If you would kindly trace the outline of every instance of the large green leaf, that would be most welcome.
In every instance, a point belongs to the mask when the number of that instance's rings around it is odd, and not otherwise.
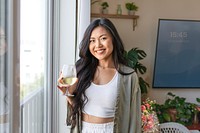
[[[170,115],[168,113],[164,112],[163,111],[163,115],[162,113],[164,119],[168,122],[171,121]]]
[[[147,55],[143,50],[137,50],[138,56],[139,61],[140,60],[144,59]]]
[[[145,74],[147,70],[146,66],[145,66],[141,63],[138,61],[143,59],[147,56],[145,52],[144,51],[137,48],[132,48],[132,49],[127,52],[127,51],[124,52],[124,56],[127,61],[129,67],[133,68],[134,70],[135,68],[136,73],[141,74]],[[148,91],[149,84],[146,82],[141,78],[140,77],[139,82],[141,90],[141,93],[147,93]]]
[[[196,101],[200,103],[200,98],[196,98]]]
[[[142,93],[147,93],[148,91],[149,84],[148,83],[144,81],[142,77],[139,77],[139,81],[141,92]]]
[[[133,60],[139,61],[138,60],[139,57],[137,51],[133,49],[132,48],[129,52],[128,50],[128,59]]]
[[[138,62],[135,67],[137,73],[139,71],[140,74],[142,74],[146,73],[147,68],[142,64]]]

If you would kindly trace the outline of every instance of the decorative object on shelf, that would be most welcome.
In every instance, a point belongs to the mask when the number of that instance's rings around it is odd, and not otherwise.
[[[133,2],[131,3],[126,3],[125,6],[128,11],[128,15],[134,15],[136,13],[134,12],[138,10],[138,6]]]
[[[142,103],[141,107],[141,111],[142,117],[141,115],[142,121],[142,133],[153,133],[159,130],[159,122],[157,116],[157,115],[154,110],[156,102],[157,101],[153,101],[148,98]]]
[[[141,74],[145,74],[147,69],[146,66],[144,66],[141,62],[140,64],[140,60],[144,59],[147,55],[145,52],[146,51],[141,50],[137,48],[132,48],[132,49],[127,52],[127,50],[124,55],[126,59],[128,62],[128,66],[134,69],[138,75],[139,79],[140,89],[141,87],[141,92],[142,94],[146,94],[148,93],[148,89],[149,85],[140,75]]]
[[[108,8],[109,6],[108,2],[103,2],[101,5],[102,8],[101,11],[102,14],[108,14]]]
[[[117,15],[122,15],[122,9],[120,4],[118,4],[117,7]]]

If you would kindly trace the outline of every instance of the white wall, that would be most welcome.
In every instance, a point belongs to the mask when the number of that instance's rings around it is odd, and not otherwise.
[[[70,64],[74,63],[75,59],[75,19],[75,13],[76,1],[60,0],[60,44],[57,45],[60,45],[60,71],[63,65],[64,64]],[[66,107],[67,109],[66,102],[66,97],[64,96],[60,93],[59,98],[59,133],[65,133],[70,132],[65,124],[66,118]]]
[[[134,2],[139,6],[139,10],[136,13],[136,15],[139,15],[138,24],[134,32],[132,29],[132,20],[120,19],[111,19],[116,26],[123,41],[127,50],[134,47],[138,47],[146,51],[147,55],[143,62],[144,65],[147,66],[147,73],[143,76],[152,87],[153,71],[154,65],[154,61],[156,46],[156,42],[158,22],[158,18],[173,19],[185,19],[200,20],[200,7],[199,9],[200,1],[198,0],[137,0],[133,1],[134,0],[129,0]],[[165,100],[167,92],[171,91],[172,92],[180,96],[186,97],[188,101],[196,103],[195,97],[200,97],[200,88],[196,89],[158,89],[153,89],[151,87],[148,94],[152,99],[156,99],[157,103],[161,103]],[[128,0],[105,0],[110,4],[109,13],[116,14],[117,4],[121,4],[123,12],[122,14],[127,14],[127,12],[124,5]],[[99,12],[100,5],[97,3],[92,6],[92,12],[97,13]]]

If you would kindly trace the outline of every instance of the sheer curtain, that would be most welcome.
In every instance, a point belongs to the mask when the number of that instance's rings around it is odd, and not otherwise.
[[[7,84],[6,75],[7,75],[6,71],[7,61],[7,43],[6,39],[7,35],[6,30],[6,4],[5,0],[0,0],[0,133],[8,133],[9,131],[9,111],[9,102],[8,97],[9,99]]]

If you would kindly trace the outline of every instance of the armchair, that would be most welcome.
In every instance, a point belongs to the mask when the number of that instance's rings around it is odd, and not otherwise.
[[[168,123],[164,123],[160,124],[160,130],[159,128],[160,132],[161,133],[191,133],[184,125],[174,122],[166,122]]]

